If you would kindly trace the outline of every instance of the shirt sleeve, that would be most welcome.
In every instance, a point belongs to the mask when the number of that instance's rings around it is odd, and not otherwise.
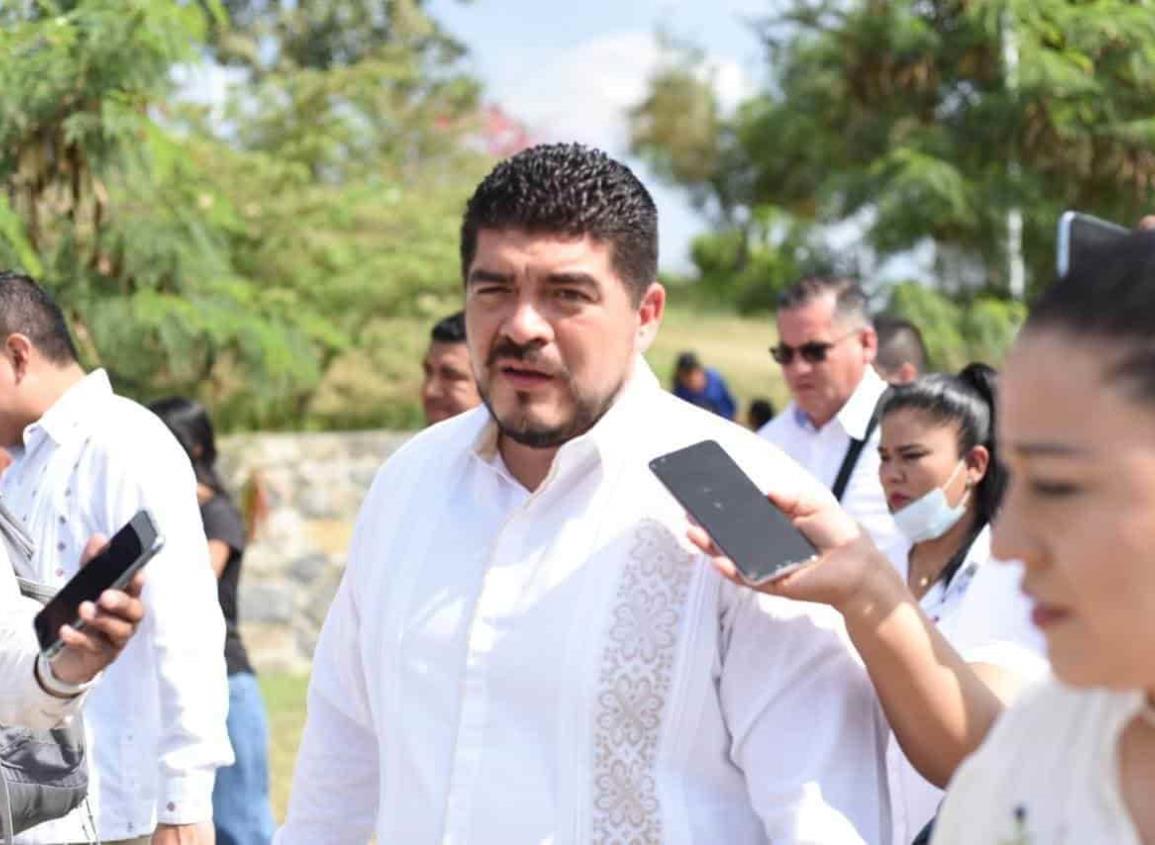
[[[356,594],[356,575],[361,565],[370,563],[369,552],[374,543],[367,537],[367,524],[376,506],[376,484],[367,498],[354,533],[347,569],[325,620],[315,653],[308,697],[308,716],[297,755],[286,821],[274,838],[274,845],[311,845],[322,842],[338,845],[362,845],[369,839],[376,819],[378,804],[378,745],[361,654],[360,614]]]
[[[45,730],[59,726],[78,711],[82,696],[62,698],[51,695],[37,682],[35,672],[38,660],[39,646],[33,630],[33,619],[38,609],[37,603],[20,595],[15,577],[7,560],[0,561],[0,724],[15,725],[36,730]]]
[[[246,544],[246,531],[243,518],[233,503],[226,495],[218,493],[200,507],[206,539],[221,541],[237,552],[243,551]]]
[[[780,843],[875,843],[884,839],[886,796],[880,765],[886,734],[865,670],[858,661],[834,611],[821,606],[766,596],[725,583],[722,588],[730,596],[723,619],[724,648],[720,690],[722,705],[732,736],[732,757],[744,774],[751,801],[762,821],[769,841]]]
[[[122,448],[108,451],[107,491],[101,529],[110,535],[142,508],[150,510],[165,541],[162,551],[147,565],[143,598],[147,616],[137,636],[143,647],[153,649],[159,696],[157,821],[163,824],[190,824],[211,820],[215,769],[234,761],[227,733],[228,689],[223,650],[225,628],[195,492],[196,481],[184,452],[159,421],[135,433],[148,460],[128,461],[121,456]]]

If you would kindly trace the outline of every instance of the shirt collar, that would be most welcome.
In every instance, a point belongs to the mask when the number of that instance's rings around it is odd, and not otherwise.
[[[870,421],[882,395],[887,389],[888,385],[877,373],[872,366],[868,365],[861,380],[853,393],[837,414],[836,418],[847,434],[854,439],[864,439]]]
[[[37,432],[41,430],[50,437],[59,445],[65,443],[74,432],[78,430],[83,422],[92,418],[92,403],[97,400],[112,395],[112,389],[106,371],[98,369],[88,374],[68,388],[54,404],[34,423],[25,428],[23,440],[26,447]]]
[[[836,421],[848,436],[855,439],[863,439],[870,420],[882,395],[888,388],[888,384],[879,376],[872,366],[868,366],[856,389],[828,425]],[[805,431],[816,432],[821,430],[814,425],[808,416],[793,400],[788,407],[787,411],[797,426]]]
[[[639,355],[635,360],[632,372],[609,408],[589,431],[565,443],[559,448],[547,480],[569,473],[594,460],[604,466],[613,465],[629,450],[631,443],[630,434],[638,415],[634,410],[649,397],[661,390],[660,383],[645,359]],[[498,449],[498,427],[490,415],[473,441],[471,450],[478,459],[494,468],[503,475],[510,476]]]

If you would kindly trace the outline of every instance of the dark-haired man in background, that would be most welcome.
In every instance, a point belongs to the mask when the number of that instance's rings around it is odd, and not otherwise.
[[[375,829],[379,843],[502,845],[529,843],[875,843],[888,837],[878,753],[885,734],[870,686],[835,614],[824,607],[762,596],[726,581],[687,543],[685,512],[647,470],[651,458],[704,439],[718,440],[764,488],[825,495],[817,483],[756,435],[665,393],[642,357],[658,331],[666,298],[657,278],[657,212],[650,194],[628,169],[599,152],[572,144],[534,147],[496,166],[468,202],[460,240],[469,347],[484,406],[420,433],[384,465],[364,502],[344,573],[315,652],[307,719],[280,845],[362,845]]]
[[[136,845],[208,845],[213,839],[211,800],[215,769],[233,759],[225,727],[228,694],[223,656],[224,627],[195,496],[196,484],[187,456],[161,421],[144,407],[114,394],[104,370],[84,373],[59,306],[31,278],[15,273],[0,273],[0,443],[14,458],[0,480],[4,503],[25,525],[38,550],[33,578],[58,589],[76,572],[85,542],[96,532],[110,537],[143,508],[150,510],[167,545],[148,565],[143,598],[148,616],[137,635],[88,696],[84,711],[92,776],[88,798],[97,830],[90,832],[85,807],[19,835],[17,843],[131,842]]]
[[[481,403],[469,358],[464,313],[459,311],[438,321],[431,330],[429,345],[423,360],[423,377],[421,397],[427,426],[443,421],[473,408]]]
[[[911,382],[927,372],[928,356],[921,332],[918,327],[908,320],[888,315],[879,315],[873,320],[878,342],[878,347],[874,365],[880,376],[891,385],[899,385]]]
[[[694,352],[683,352],[677,358],[675,368],[673,390],[675,396],[714,413],[728,420],[734,420],[737,409],[736,403],[723,377],[716,369],[704,367]]]

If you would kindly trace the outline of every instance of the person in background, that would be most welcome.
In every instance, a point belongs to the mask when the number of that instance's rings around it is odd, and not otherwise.
[[[196,478],[196,491],[208,546],[210,564],[217,579],[219,603],[227,626],[224,651],[229,688],[228,733],[235,757],[233,765],[218,769],[212,799],[217,845],[266,845],[271,841],[274,825],[269,798],[268,769],[268,731],[265,707],[257,680],[239,633],[238,614],[238,592],[247,532],[242,516],[227,493],[215,466],[217,457],[214,429],[206,409],[199,403],[183,397],[169,397],[150,403],[149,408],[160,417],[187,453]]]
[[[427,425],[432,425],[476,407],[481,402],[469,357],[463,312],[458,312],[437,322],[431,330],[430,342],[423,361],[422,403]]]
[[[777,324],[779,343],[769,351],[781,368],[792,398],[791,403],[758,433],[782,449],[830,489],[852,517],[862,523],[880,547],[899,565],[908,547],[888,509],[879,476],[877,406],[888,386],[872,367],[877,351],[877,337],[868,312],[866,294],[855,281],[843,278],[813,277],[801,280],[782,293],[778,302]]]
[[[24,274],[0,272],[0,446],[9,449],[14,461],[0,478],[0,493],[8,510],[21,519],[37,549],[35,580],[59,588],[78,570],[81,550],[94,532],[111,537],[143,507],[150,511],[167,543],[148,565],[142,597],[148,614],[141,629],[86,697],[84,711],[92,780],[88,794],[99,841],[180,845],[212,843],[212,786],[216,769],[233,761],[225,725],[228,697],[223,655],[224,624],[217,600],[195,496],[195,481],[186,455],[162,423],[141,405],[114,393],[104,370],[84,372],[61,311],[46,291]],[[61,819],[38,826],[18,836],[19,843],[74,843],[89,840],[84,807]]]
[[[995,372],[982,364],[971,364],[958,375],[931,375],[888,392],[881,407],[881,482],[899,527],[911,544],[903,577],[896,577],[890,562],[868,554],[840,567],[823,563],[813,571],[760,589],[804,601],[829,601],[840,611],[871,676],[893,731],[885,751],[894,845],[908,845],[932,818],[942,798],[942,788],[984,735],[966,722],[967,713],[982,712],[987,726],[1001,706],[1047,672],[1041,637],[1030,625],[1028,602],[1018,589],[1021,567],[1001,564],[991,557],[991,523],[999,509],[1007,477],[999,460],[995,428]],[[969,682],[961,685],[949,668],[939,664],[929,635],[918,624],[936,627]],[[912,630],[897,629],[878,614],[896,606],[917,620]],[[830,601],[829,585],[860,585],[842,601]],[[702,548],[717,554],[699,531],[692,535]],[[733,575],[730,563],[723,563],[723,574]]]
[[[891,385],[901,385],[915,380],[927,372],[929,359],[921,331],[909,320],[888,315],[879,315],[873,320],[878,339],[878,350],[874,365],[880,376]]]
[[[747,411],[747,427],[756,432],[761,429],[775,417],[775,409],[771,400],[759,397],[751,401]]]
[[[710,411],[729,420],[735,419],[737,406],[722,375],[716,369],[704,367],[694,352],[683,352],[678,356],[673,377],[672,392],[679,398]]]
[[[1138,844],[1155,842],[1155,346],[1155,232],[1143,231],[1111,246],[1047,288],[1032,310],[1007,360],[1001,419],[1003,441],[1012,476],[1006,504],[995,531],[995,552],[1024,561],[1023,589],[1033,604],[1032,619],[1045,636],[1055,679],[1023,698],[1002,718],[980,750],[964,764],[950,785],[933,840],[937,845],[989,842]]]

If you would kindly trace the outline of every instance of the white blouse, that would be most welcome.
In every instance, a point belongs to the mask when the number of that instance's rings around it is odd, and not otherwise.
[[[981,748],[962,766],[950,786],[932,842],[939,845],[1141,845],[1139,835],[1125,805],[1120,788],[1118,747],[1122,732],[1143,706],[1143,693],[1136,691],[1117,692],[1104,689],[1074,689],[1053,680],[1021,698],[1000,720]]]
[[[966,662],[990,664],[1029,681],[1046,675],[1045,639],[1031,623],[1029,602],[1019,588],[1022,572],[1021,564],[996,561],[991,556],[990,530],[987,526],[976,538],[959,568],[948,583],[938,582],[921,598],[920,605]],[[886,762],[891,798],[894,845],[908,845],[934,815],[943,797],[943,791],[922,777],[905,756],[895,736],[891,734],[887,747]]]
[[[635,843],[748,845],[889,842],[881,757],[886,730],[867,678],[836,613],[827,607],[766,596],[728,583],[685,540],[685,512],[648,471],[650,458],[703,439],[716,438],[763,488],[790,490],[815,483],[779,451],[742,428],[666,394],[641,361],[626,392],[590,432],[562,446],[545,481],[531,494],[510,475],[495,448],[495,430],[484,407],[425,430],[391,458],[378,475],[361,511],[344,576],[318,644],[289,811],[277,845],[362,845],[374,829],[380,843],[476,845]]]

